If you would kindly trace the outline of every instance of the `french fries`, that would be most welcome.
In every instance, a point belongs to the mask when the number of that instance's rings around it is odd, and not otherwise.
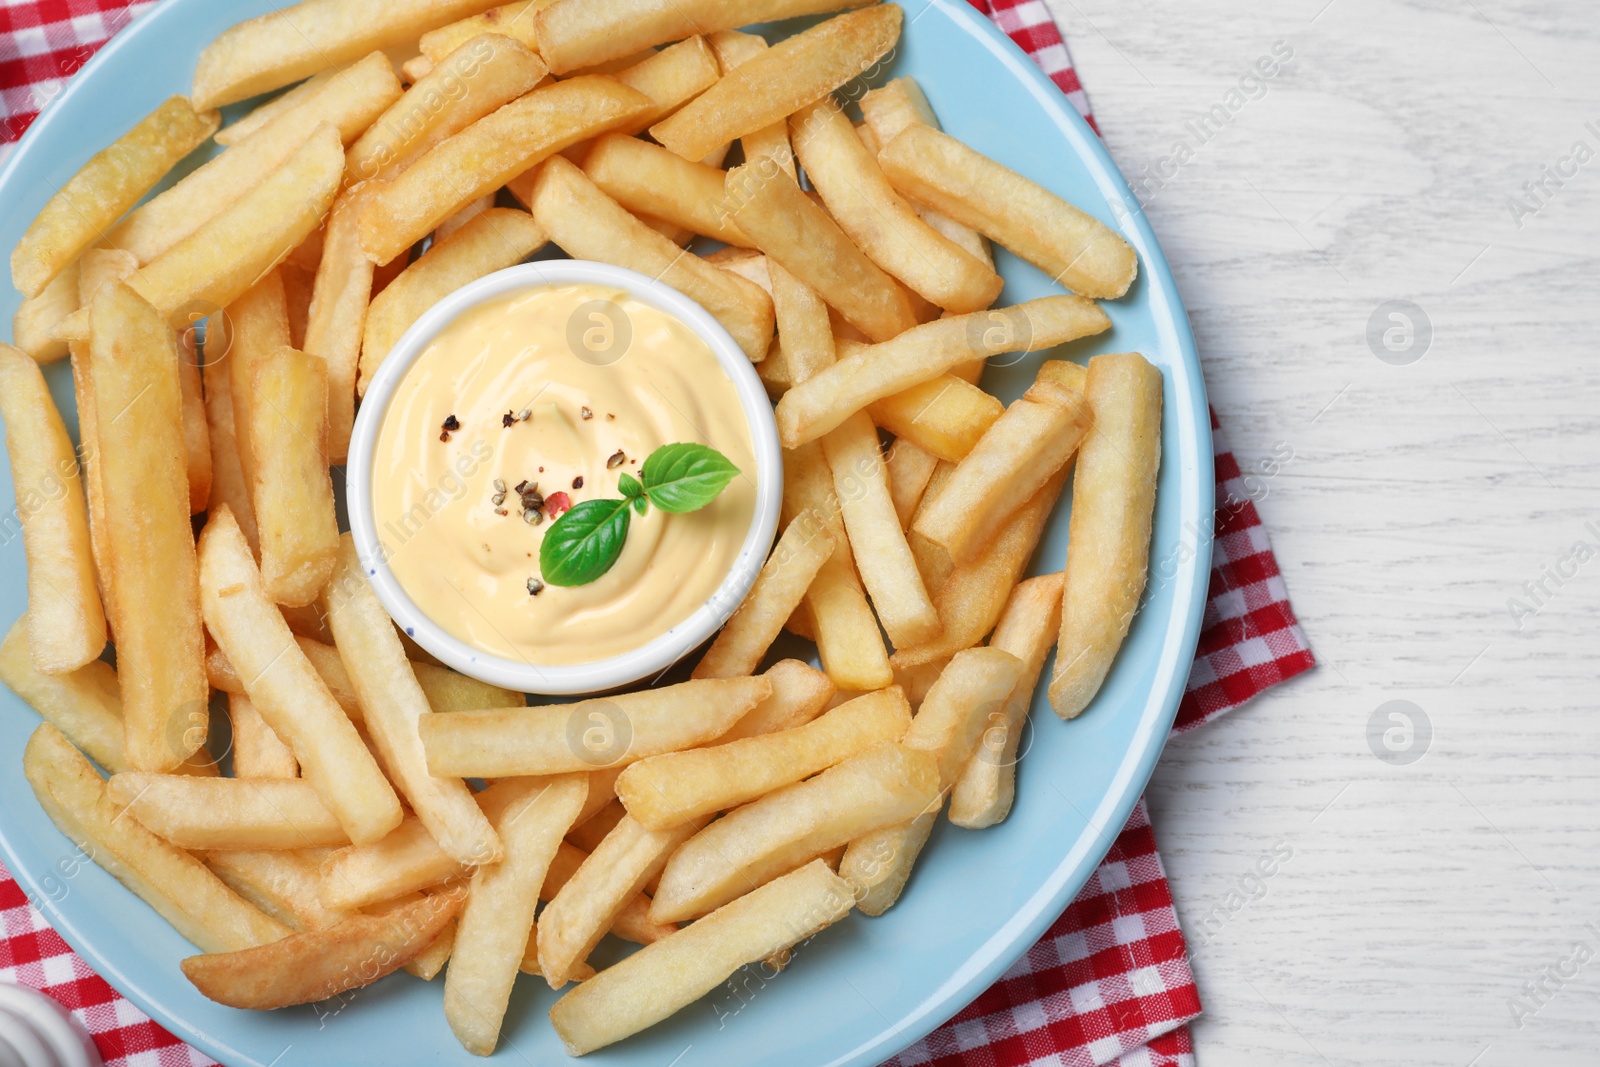
[[[101,238],[114,222],[150,190],[174,165],[214,133],[220,123],[216,111],[196,110],[184,96],[173,96],[106,149],[94,156],[52,196],[12,251],[11,268],[14,285],[27,297],[37,297],[50,281],[70,265],[83,250]]]
[[[872,67],[896,43],[903,15],[898,5],[885,3],[838,15],[790,37],[746,61],[677,113],[649,128],[654,139],[686,159],[700,159],[719,145],[767,126],[820,99]],[[541,22],[554,17],[557,7],[540,13]]]
[[[543,707],[460,712],[425,717],[419,726],[431,774],[497,778],[518,775],[564,774],[623,764],[654,755],[708,742],[729,730],[739,719],[772,694],[772,684],[765,677],[694,680],[660,688]]]
[[[898,436],[885,458],[891,497],[902,527],[909,527],[940,459],[908,439]]]
[[[938,377],[969,361],[1011,351],[1043,349],[1108,330],[1111,321],[1093,301],[1070,295],[1044,297],[1004,309],[946,318],[920,325],[880,345],[854,351],[810,379],[791,388],[776,406],[779,430],[784,446],[790,448],[820,437],[869,404]]]
[[[1003,282],[991,266],[930,227],[892,187],[848,119],[831,98],[824,98],[791,118],[792,140],[799,160],[835,220],[874,262],[933,304],[958,314],[987,309],[1000,294]]]
[[[212,220],[289,159],[325,121],[337,128],[341,145],[349,144],[401,95],[401,87],[386,56],[375,52],[339,71],[337,76],[314,85],[310,82],[279,100],[295,99],[245,137],[231,141],[234,145],[127,215],[107,236],[110,246],[132,252],[142,264],[150,262]],[[240,123],[227,128],[238,131]]]
[[[465,204],[492,191],[570,145],[610,131],[652,106],[650,98],[606,76],[586,76],[544,86],[502,107],[434,146],[390,183],[380,187],[364,209],[360,225],[363,250],[376,263],[388,263]]]
[[[497,33],[512,37],[531,49],[536,45],[534,14],[540,9],[549,5],[554,0],[514,0],[516,1],[498,6],[422,34],[418,41],[420,58],[429,64],[437,64],[462,44],[484,33]]]
[[[492,272],[516,264],[543,246],[549,237],[529,213],[509,208],[490,208],[435,245],[429,252],[404,270],[367,307],[362,338],[358,390],[363,394],[394,344],[421,315],[451,291]]]
[[[924,124],[910,124],[879,152],[878,162],[891,182],[904,194],[985,235],[1035,265],[1075,293],[1092,298],[1118,298],[1126,293],[1137,273],[1137,258],[1131,247],[1109,228],[1042,186],[979,153],[954,138]]]
[[[58,324],[79,310],[79,260],[74,260],[53,277],[38,294],[23,300],[13,318],[13,339],[15,346],[41,365],[56,361],[68,355],[67,339],[57,334]]]
[[[850,322],[876,341],[887,341],[916,325],[916,314],[906,291],[861,251],[830,216],[794,184],[789,175],[769,162],[760,161],[730,170],[725,181],[725,195],[733,224],[759,249],[838,310]]]
[[[1064,467],[1094,421],[1089,404],[1076,384],[1082,374],[1075,364],[1047,360],[1032,385],[985,434],[933,498],[923,501],[911,532],[940,546],[957,565],[970,559],[992,534],[992,516],[1012,513]]]
[[[323,849],[298,850],[218,850],[207,853],[203,859],[207,867],[240,896],[286,926],[298,932],[329,929],[351,917],[353,913],[324,907],[318,896],[317,858]]]
[[[314,786],[351,841],[361,844],[378,840],[398,825],[402,815],[397,797],[356,730],[292,636],[286,623],[268,596],[248,546],[227,508],[223,508],[209,520],[200,540],[200,604],[210,633],[235,669],[255,709],[279,737],[292,748],[305,779]]]
[[[939,584],[936,599],[942,633],[935,639],[920,645],[898,647],[890,662],[895,669],[936,661],[977,644],[998,620],[1010,590],[1018,582],[1032,557],[1067,477],[1067,470],[1061,470],[1022,506],[1002,521],[993,540],[972,559],[949,572]],[[932,553],[941,563],[949,558],[941,549]]]
[[[571,1054],[580,1055],[612,1043],[659,1022],[715,988],[742,965],[771,957],[837,921],[852,909],[851,888],[818,860],[775,880],[722,907],[692,926],[631,956],[566,993],[550,1010],[551,1021]]]
[[[617,780],[617,793],[633,818],[652,830],[668,829],[697,818],[733,808],[808,777],[885,742],[899,741],[911,722],[911,710],[899,688],[892,687],[844,703],[810,722],[795,728],[709,747],[659,755],[630,765]]]
[[[693,671],[693,678],[725,678],[752,675],[791,613],[798,607],[820,569],[834,553],[837,543],[830,530],[812,521],[803,520],[789,523],[741,606],[736,610]]]
[[[29,645],[35,667],[46,673],[67,673],[97,658],[105,646],[107,631],[92,554],[86,501],[74,449],[37,364],[20,350],[0,343],[0,407],[27,559]]]
[[[106,784],[56,727],[46,723],[35,730],[23,754],[23,770],[42,807],[65,837],[153,908],[184,937],[204,951],[228,951],[269,943],[288,935],[289,929],[246,902],[214,876],[199,860],[148,831],[133,818],[120,818],[123,809],[108,798]]]
[[[588,788],[586,776],[574,775],[550,780],[525,782],[521,796],[509,803],[495,827],[505,850],[501,862],[476,869],[460,916],[444,992],[444,1008],[447,1021],[467,1051],[486,1056],[493,1051],[530,930],[534,925],[537,896],[562,837],[583,804]]]
[[[554,157],[542,166],[530,195],[530,209],[555,243],[572,256],[630,267],[677,288],[706,308],[730,333],[753,362],[764,358],[772,339],[775,321],[771,299],[754,283],[717,268],[682,249],[629,214],[565,158]]]
[[[390,180],[421,158],[428,150],[501,106],[532,90],[548,73],[543,61],[524,43],[501,34],[485,33],[463,42],[391,104],[347,150],[346,180],[353,183],[374,179]]]
[[[334,203],[325,229],[326,237],[316,273],[303,344],[304,351],[323,360],[327,368],[326,410],[328,463],[338,466],[346,462],[355,413],[355,397],[363,332],[369,312],[374,266],[360,249],[359,218],[372,187],[362,185],[344,192]]]
[[[871,831],[910,820],[934,802],[940,794],[938,760],[929,753],[889,742],[834,766],[814,778],[784,787],[729,813],[702,830],[672,854],[664,870],[651,907],[651,918],[661,923],[698,918],[762,884]]]
[[[604,192],[633,213],[651,216],[731,245],[743,245],[748,240],[728,218],[723,171],[682,157],[635,137],[612,134],[598,139],[583,163],[584,172]]]
[[[1015,586],[988,645],[1010,653],[1023,664],[1017,683],[997,715],[992,715],[978,746],[959,775],[950,793],[949,819],[952,823],[971,829],[983,829],[1006,819],[1014,796],[1019,741],[1045,659],[1058,633],[1064,575],[1056,573],[1030,579]]]
[[[189,519],[189,497],[174,335],[157,311],[121,282],[103,288],[92,309],[90,350],[102,468],[113,587],[113,617],[130,763],[141,770],[170,771],[205,743],[207,697],[195,547]]]
[[[234,1008],[272,1009],[322,1000],[390,974],[428,947],[461,908],[462,893],[428,895],[408,906],[380,915],[355,915],[328,929],[289,934],[277,941],[254,948],[189,957],[179,964],[185,975],[207,998]]]
[[[427,766],[418,726],[436,717],[415,678],[392,623],[366,579],[352,539],[343,535],[334,573],[324,591],[322,601],[340,653],[363,710],[363,721],[391,778],[443,849],[460,862],[487,863],[498,860],[501,850],[497,835],[462,780],[435,776]]]
[[[348,844],[348,838],[333,812],[327,808],[310,782],[294,779],[200,777],[132,771],[113,774],[106,787],[111,801],[153,832],[182,849],[283,849]]]
[[[569,981],[603,935],[611,928],[618,913],[660,872],[670,854],[698,830],[704,819],[692,819],[666,830],[649,830],[630,817],[624,817],[602,840],[555,895],[540,916],[536,938],[539,969],[553,990]]]
[[[303,0],[297,3],[232,26],[212,41],[202,52],[196,66],[193,94],[197,106],[218,107],[267,92],[380,50],[413,42],[423,33],[482,12],[491,5],[483,0]]]
[[[899,442],[914,444],[939,459],[954,463],[963,459],[1006,409],[999,399],[953,373],[944,374],[872,403],[866,408],[876,425],[896,435]],[[840,343],[841,355],[860,350]]]
[[[881,828],[852,839],[838,870],[855,890],[857,907],[867,915],[880,915],[896,902],[930,833],[944,791],[949,790],[977,746],[983,732],[1016,685],[1024,666],[1020,660],[999,648],[971,648],[955,655],[926,695],[901,743],[908,749],[928,752],[937,759],[940,797],[931,811],[924,811],[906,822]]]
[[[339,536],[327,455],[327,363],[286,346],[254,369],[249,453],[255,458],[252,492],[260,536],[261,578],[270,597],[277,603],[303,607],[313,602],[333,571]]]
[[[1073,548],[1068,557],[1060,636],[1049,694],[1052,706],[1064,720],[1080,715],[1098,691],[1127,633],[1145,587],[1161,444],[1162,373],[1137,353],[1095,356],[1090,360],[1084,391],[1094,414],[1094,430],[1084,442],[1078,462],[1069,538]]]
[[[717,738],[718,744],[804,725],[822,712],[837,688],[828,675],[797,660],[787,659],[774,664],[762,675],[771,685],[771,694],[738,720],[732,728]],[[620,768],[615,774],[620,777]]]
[[[343,147],[336,127],[323,123],[278,167],[219,213],[145,265],[127,283],[175,326],[187,325],[189,317],[198,307],[204,314],[232,302],[293,250],[321,221],[336,195],[343,169]]]
[[[650,97],[653,106],[618,128],[618,133],[631,134],[641,133],[660,119],[668,115],[715,83],[721,73],[717,58],[704,37],[692,36],[657,52],[650,52],[637,62],[616,71],[613,76],[620,82]]]
[[[942,626],[914,559],[889,494],[886,471],[875,428],[866,414],[856,413],[823,439],[823,448],[832,472],[837,496],[842,502],[843,517],[858,568],[883,628],[897,648],[933,641]]]
[[[804,609],[822,665],[832,681],[846,690],[867,692],[890,685],[892,674],[874,614],[857,573],[832,472],[821,445],[815,442],[785,452],[783,520],[794,524],[800,516],[829,532],[837,545],[808,587]]]
[[[241,693],[233,693],[227,698],[232,741],[231,751],[234,778],[269,778],[292,779],[299,777],[299,766],[292,750],[265,721],[248,696]]]

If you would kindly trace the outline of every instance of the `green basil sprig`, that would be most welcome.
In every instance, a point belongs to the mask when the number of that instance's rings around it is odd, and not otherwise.
[[[639,479],[624,471],[618,479],[623,499],[597,499],[581,502],[562,514],[545,534],[540,551],[540,566],[543,580],[550,585],[568,587],[592,583],[611,569],[620,555],[629,529],[630,509],[643,517],[651,503],[664,512],[677,514],[699,510],[714,500],[740,471],[728,458],[707,445],[675,442],[656,449],[643,463]]]

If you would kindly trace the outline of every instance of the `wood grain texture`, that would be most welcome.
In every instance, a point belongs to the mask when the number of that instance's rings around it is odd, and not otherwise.
[[[1600,548],[1600,415],[1595,341],[1600,311],[1600,22],[1580,0],[1298,0],[1271,6],[1236,0],[1048,0],[1066,33],[1111,152],[1136,184],[1187,137],[1194,157],[1144,199],[1192,315],[1213,400],[1244,469],[1293,449],[1258,501],[1294,602],[1323,666],[1169,746],[1147,795],[1207,1010],[1193,1030],[1202,1064],[1590,1064],[1600,1031],[1600,749],[1595,638],[1600,617],[1600,558],[1560,563],[1579,539]],[[1398,367],[1379,360],[1366,340],[1369,317],[1385,300],[1413,301],[1432,323],[1432,342],[1420,361]],[[1419,705],[1434,727],[1426,755],[1407,766],[1385,764],[1370,749],[1367,726],[1377,707],[1395,698]],[[1204,144],[1187,128],[1282,40],[1295,55]],[[1515,218],[1508,202],[1583,141],[1594,154],[1532,213]],[[1557,565],[1575,572],[1519,620],[1507,603]],[[1292,856],[1254,874],[1274,846]]]

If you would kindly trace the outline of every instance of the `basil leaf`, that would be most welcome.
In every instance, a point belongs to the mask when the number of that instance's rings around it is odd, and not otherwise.
[[[698,510],[716,498],[740,471],[728,458],[709,446],[692,443],[675,443],[662,446],[651,453],[641,468],[641,474],[646,493],[652,503],[665,512],[682,513]]]
[[[644,496],[633,497],[631,501],[635,511],[642,517],[646,514],[648,505],[648,499]]]
[[[628,500],[599,499],[580,502],[561,515],[544,535],[539,557],[541,576],[550,585],[566,587],[588,584],[602,576],[614,565],[622,550],[628,532],[630,517]]]
[[[645,494],[644,488],[637,479],[627,472],[623,472],[619,477],[618,487],[620,492],[630,500],[643,498]]]

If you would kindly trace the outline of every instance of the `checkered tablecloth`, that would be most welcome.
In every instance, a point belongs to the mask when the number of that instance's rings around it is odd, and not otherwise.
[[[1080,894],[1037,944],[991,988],[945,1025],[892,1061],[898,1067],[1193,1067],[1194,1055],[1187,1025],[1201,1010],[1184,940],[1145,807],[1141,801],[1103,863]],[[1295,618],[1253,499],[1213,414],[1217,504],[1213,568],[1199,648],[1174,730],[1193,729],[1313,665],[1312,652]],[[41,988],[69,1008],[94,1039],[110,1067],[172,1067],[213,1062],[164,1031],[92,971],[44,921],[0,865],[0,979]],[[149,6],[151,0],[0,0],[0,157],[100,45]],[[1039,65],[1092,126],[1095,122],[1064,41],[1043,0],[971,0]]]

